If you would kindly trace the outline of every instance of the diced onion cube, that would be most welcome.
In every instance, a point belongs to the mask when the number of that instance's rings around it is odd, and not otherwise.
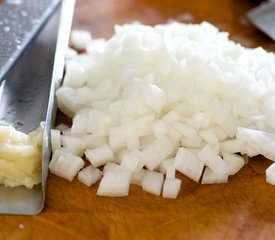
[[[216,174],[220,176],[224,176],[228,175],[230,171],[230,167],[229,166],[218,154],[210,145],[206,145],[198,154],[199,159],[203,162],[204,162],[206,166],[207,166]]]
[[[66,86],[74,88],[78,88],[83,86],[85,84],[86,80],[87,77],[83,68],[79,62],[73,61],[72,60],[68,62],[66,66],[66,73],[64,78],[63,85]]]
[[[265,172],[266,172],[266,182],[272,185],[275,185],[275,163],[272,164],[267,168]]]
[[[132,173],[131,178],[131,184],[135,184],[141,186],[142,184],[142,182],[146,174],[147,170],[143,169],[141,169],[137,171]]]
[[[112,197],[114,196],[118,197],[127,196],[129,192],[129,188],[130,184],[131,174],[129,171],[122,170],[120,171],[114,171],[116,172],[109,171],[105,172],[102,179],[101,180],[97,191],[97,195],[104,196],[108,196]]]
[[[229,165],[230,169],[230,175],[234,175],[235,174],[244,166],[245,162],[242,156],[236,154],[224,153],[223,156],[223,160]]]
[[[147,171],[144,178],[142,182],[142,189],[145,191],[155,195],[160,195],[161,193],[162,188],[164,179],[164,177],[162,173],[151,171]]]
[[[55,152],[55,150],[61,147],[61,139],[60,130],[55,129],[51,129],[51,144],[52,152]]]
[[[119,150],[124,147],[126,146],[126,132],[124,128],[125,127],[111,127],[109,131],[109,144],[110,146],[114,151]]]
[[[88,112],[87,108],[76,113],[75,117],[74,115],[72,122],[73,121],[71,129],[71,134],[75,136],[82,136],[87,133],[87,128],[86,130],[87,122]]]
[[[165,124],[162,120],[157,120],[153,123],[152,127],[152,131],[153,135],[157,138],[160,138],[166,135],[167,131],[167,128]]]
[[[120,171],[122,169],[119,164],[112,162],[108,162],[105,166],[104,164],[103,173],[104,173],[108,171],[113,171],[111,172]]]
[[[130,154],[125,154],[122,159],[121,164],[120,163],[121,168],[128,170],[132,172],[134,172],[138,169],[139,163],[139,158]]]
[[[166,171],[166,178],[171,179],[175,179],[175,167],[173,166],[169,166]]]
[[[204,168],[204,163],[198,158],[190,151],[182,147],[178,149],[176,156],[174,160],[174,165],[175,169],[176,169],[188,177],[197,182],[198,182],[201,176],[202,172]]]
[[[228,139],[230,140],[223,141],[221,144],[221,150],[222,152],[231,153],[236,153],[241,152],[241,148],[240,143],[237,139]]]
[[[199,133],[199,134],[202,138],[204,140],[209,144],[214,145],[219,143],[219,139],[218,138],[215,134],[214,131],[210,130],[201,130]]]
[[[174,166],[174,158],[169,158],[171,159],[166,159],[161,162],[159,167],[159,171],[164,174],[166,174],[168,167],[173,166]]]
[[[228,175],[218,175],[208,167],[206,167],[202,178],[202,184],[209,184],[224,183],[228,182]]]
[[[70,181],[72,181],[79,171],[83,167],[85,163],[84,162],[80,157],[65,152],[59,149],[57,149],[54,153],[50,162],[49,167],[50,171],[54,174]]]
[[[136,119],[136,124],[138,132],[140,137],[144,136],[149,135],[153,132],[152,131],[151,127],[155,119],[155,115],[153,114],[152,114]]]
[[[89,166],[87,167],[82,169],[78,174],[78,180],[84,184],[89,187],[98,181],[102,176],[102,171],[97,168],[91,167],[93,166]]]
[[[164,182],[162,195],[165,199],[166,198],[176,199],[179,193],[181,186],[181,180],[179,179],[174,179],[166,178]]]
[[[72,154],[79,156],[82,156],[86,147],[86,143],[81,137],[77,137],[69,136],[62,135],[61,138],[61,142],[62,146],[69,150]]]
[[[94,167],[98,167],[107,163],[108,162],[113,160],[114,158],[113,152],[112,151],[108,144],[105,144],[101,146],[93,149],[88,149],[85,151],[85,155]]]
[[[148,106],[153,109],[156,113],[160,113],[166,103],[167,99],[165,92],[156,85],[154,84],[148,84],[143,91],[143,96],[141,96],[142,101]]]
[[[162,137],[162,138],[157,139],[154,141],[142,151],[143,158],[146,164],[146,167],[151,171],[158,167],[161,162],[162,161],[168,157],[174,150],[174,146],[170,140],[166,137]]]
[[[71,45],[77,49],[85,49],[92,40],[92,36],[91,36],[90,32],[89,32],[85,30],[74,30],[71,32],[71,36],[70,41]]]

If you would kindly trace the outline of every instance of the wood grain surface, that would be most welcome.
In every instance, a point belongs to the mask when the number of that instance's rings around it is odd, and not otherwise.
[[[112,198],[96,196],[97,184],[89,188],[81,184],[75,180],[71,183],[49,173],[45,210],[37,216],[18,216],[0,215],[0,239],[123,239],[246,239],[275,239],[275,187],[265,183],[265,170],[272,162],[262,157],[255,157],[237,174],[229,179],[229,184],[211,185],[201,185],[194,182],[182,175],[177,176],[182,179],[182,189],[177,200],[169,200],[154,196],[142,191],[139,186],[131,186],[129,196],[122,198]],[[229,31],[232,39],[248,47],[254,47],[261,46],[271,51],[275,51],[275,43],[251,25],[245,17],[245,13],[256,5],[251,1],[243,0],[119,0],[77,0],[73,28],[84,29],[91,31],[94,37],[111,37],[114,24],[120,24],[137,20],[143,23],[150,24],[163,23],[170,19],[186,22],[198,23],[205,20],[214,24],[222,30]],[[59,112],[58,119],[63,119]]]

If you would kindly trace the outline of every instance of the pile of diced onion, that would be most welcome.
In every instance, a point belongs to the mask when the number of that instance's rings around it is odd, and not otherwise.
[[[197,25],[174,23],[152,27],[134,23],[115,27],[115,34],[109,40],[101,39],[93,39],[89,33],[84,31],[73,31],[71,37],[72,47],[86,51],[80,54],[71,49],[67,53],[66,72],[62,86],[56,92],[59,109],[72,119],[72,126],[60,125],[51,133],[53,155],[49,167],[51,172],[70,181],[77,175],[79,181],[89,186],[100,180],[97,194],[105,196],[128,196],[130,184],[140,185],[144,191],[169,198],[176,198],[181,188],[181,180],[176,177],[176,172],[183,174],[194,181],[206,184],[227,182],[229,176],[237,173],[246,162],[245,156],[252,157],[260,154],[275,161],[275,57],[261,48],[248,49],[228,39],[228,33],[219,32],[217,28],[206,22]],[[275,185],[275,165],[266,170],[267,182]]]

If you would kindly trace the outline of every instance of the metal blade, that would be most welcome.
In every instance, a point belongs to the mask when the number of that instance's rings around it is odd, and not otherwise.
[[[248,12],[247,15],[250,21],[258,28],[272,39],[275,41],[275,2],[266,2],[262,3],[259,7]]]
[[[31,41],[39,32],[47,21],[53,12],[56,7],[60,4],[61,0],[7,0],[0,4],[0,80],[8,71],[22,53],[27,46]]]
[[[32,189],[27,189],[23,187],[12,188],[0,186],[0,213],[33,215],[38,213],[43,209],[45,197],[45,191],[48,169],[48,164],[51,152],[50,145],[50,130],[53,119],[54,91],[59,77],[61,81],[64,65],[64,59],[65,49],[67,48],[74,5],[74,0],[63,0],[62,9],[60,5],[53,15],[29,48],[24,53],[4,78],[5,82],[2,92],[0,108],[0,123],[5,124],[12,125],[17,129],[27,133],[37,128],[41,122],[46,120],[43,141],[42,164],[42,183],[36,186]]]

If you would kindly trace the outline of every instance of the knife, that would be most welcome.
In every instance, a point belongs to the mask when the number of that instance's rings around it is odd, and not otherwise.
[[[3,76],[0,91],[2,91],[0,106],[0,124],[15,126],[16,129],[27,133],[37,128],[41,121],[45,121],[45,128],[43,138],[42,163],[42,174],[41,183],[32,189],[28,189],[24,187],[8,188],[10,187],[0,186],[0,213],[11,214],[19,214],[34,215],[40,213],[44,207],[46,183],[48,171],[48,165],[51,152],[50,143],[50,130],[54,119],[55,105],[54,93],[61,81],[64,69],[64,58],[69,39],[75,1],[73,0],[62,0],[62,6],[60,1],[50,10],[46,8],[44,11],[49,11],[46,16],[41,14],[44,18],[38,27],[36,24],[36,30],[32,30],[31,35],[22,46],[26,51],[14,52],[8,56],[17,58],[11,65],[4,63],[1,71]],[[37,4],[45,0],[35,0]],[[34,0],[26,0],[21,3],[30,2]],[[52,2],[58,2],[54,0]]]
[[[256,8],[253,9],[248,12],[247,15],[248,18],[251,22],[253,24],[264,33],[270,37],[274,42],[275,40],[275,1],[273,0],[268,0],[270,1],[263,2]]]

